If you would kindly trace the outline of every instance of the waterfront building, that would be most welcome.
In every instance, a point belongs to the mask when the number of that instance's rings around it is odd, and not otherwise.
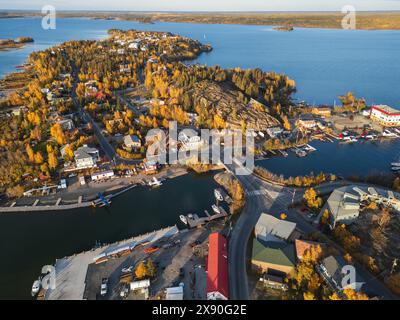
[[[311,119],[300,119],[297,124],[298,124],[299,127],[308,130],[313,129],[317,127],[317,122],[315,120]]]
[[[227,241],[225,237],[221,234],[216,232],[210,234],[209,239],[209,252],[207,260],[207,281],[206,286],[207,300],[226,300],[229,298],[228,277],[228,258]]]
[[[152,174],[157,173],[157,163],[154,161],[150,161],[152,160],[144,162],[144,169],[146,174]]]
[[[105,179],[114,177],[114,171],[112,170],[107,170],[109,171],[99,172],[95,173],[91,175],[92,182],[93,181],[97,181]]]
[[[78,169],[83,169],[96,167],[99,160],[99,150],[95,148],[88,147],[87,145],[83,145],[83,146],[77,149],[74,153],[75,161],[77,170]]]
[[[389,127],[393,127],[400,126],[400,111],[386,105],[375,105],[377,106],[372,106],[370,110],[370,118],[374,121],[375,121],[384,126]]]
[[[332,113],[332,109],[328,107],[314,107],[312,110],[312,114],[324,117],[330,117]]]

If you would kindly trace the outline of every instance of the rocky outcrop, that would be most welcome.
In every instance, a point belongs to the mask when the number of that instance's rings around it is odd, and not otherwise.
[[[247,129],[262,130],[280,125],[279,121],[268,113],[267,108],[261,104],[253,100],[248,104],[243,103],[243,98],[238,90],[235,90],[226,85],[210,81],[201,81],[203,82],[196,83],[193,90],[193,97],[196,105],[199,105],[207,109],[210,114],[222,116],[226,123],[226,128],[231,129],[241,129],[243,122]]]

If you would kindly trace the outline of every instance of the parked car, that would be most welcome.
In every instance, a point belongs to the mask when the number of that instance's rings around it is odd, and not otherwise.
[[[122,273],[128,273],[132,272],[133,268],[133,266],[131,266],[129,267],[124,268],[120,271],[122,271]]]

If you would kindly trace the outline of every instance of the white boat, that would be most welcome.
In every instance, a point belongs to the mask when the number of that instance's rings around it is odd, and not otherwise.
[[[32,288],[31,292],[32,296],[34,296],[38,294],[41,288],[41,281],[39,280],[35,280],[32,286]]]
[[[386,129],[382,132],[382,136],[387,137],[397,137],[397,135],[391,131],[387,129]]]
[[[395,172],[400,171],[400,167],[392,167],[391,170],[393,171],[397,171]]]
[[[316,150],[316,148],[315,148],[308,144],[307,143],[304,147],[304,151],[305,150],[309,152],[317,151]]]
[[[188,222],[186,217],[184,215],[180,215],[180,217],[179,217],[182,222],[187,225]]]
[[[213,204],[215,205],[212,205],[212,209],[216,214],[220,214],[221,212],[217,205]]]
[[[214,195],[217,200],[219,201],[223,201],[223,197],[221,193],[218,189],[215,189],[214,191]]]
[[[152,180],[148,182],[149,186],[153,187],[157,187],[162,185],[161,181],[160,181],[155,177],[154,176]]]
[[[366,135],[365,138],[369,140],[376,140],[377,138],[377,136],[373,134],[368,134],[370,135]]]
[[[287,152],[283,150],[279,150],[280,153],[285,157],[289,156],[288,155],[288,153]]]
[[[307,153],[303,150],[299,149],[295,149],[295,152],[298,157],[303,157],[307,156]]]
[[[400,162],[392,162],[391,165],[393,167],[400,167]]]

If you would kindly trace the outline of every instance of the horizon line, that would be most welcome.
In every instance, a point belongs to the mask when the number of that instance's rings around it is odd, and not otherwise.
[[[140,10],[122,10],[104,9],[100,10],[90,9],[59,9],[58,12],[82,12],[105,13],[110,13],[108,12],[117,13],[341,13],[341,11],[335,10],[273,10],[269,11],[265,10],[256,11],[252,10],[210,10],[212,11],[204,10]],[[0,12],[20,12],[22,13],[41,12],[41,9],[6,9],[0,8]],[[394,10],[357,10],[357,12],[379,13],[380,12],[400,12],[400,9],[396,9]]]

